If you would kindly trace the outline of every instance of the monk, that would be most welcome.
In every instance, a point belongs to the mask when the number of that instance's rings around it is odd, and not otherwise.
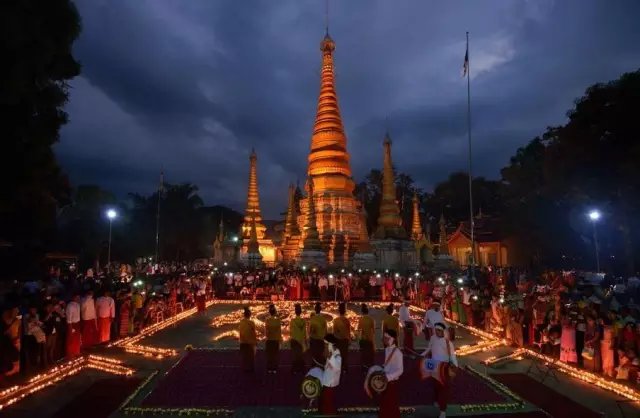
[[[306,343],[307,338],[306,323],[305,321],[301,316],[302,311],[301,306],[298,302],[295,306],[295,318],[290,321],[290,343],[292,355],[292,373],[296,374],[305,372],[304,352],[307,350]]]
[[[254,322],[250,319],[251,315],[251,311],[248,307],[244,307],[244,319],[241,320],[239,324],[240,353],[241,359],[241,364],[243,371],[252,373],[255,369],[255,353],[257,340]]]
[[[325,360],[324,351],[325,345],[324,338],[327,333],[327,320],[321,313],[322,305],[318,302],[315,306],[315,315],[310,319],[309,324],[310,348],[312,356],[316,366],[324,367]]]
[[[342,373],[347,373],[348,369],[348,351],[351,334],[351,327],[350,322],[346,317],[346,306],[344,302],[339,304],[339,316],[333,320],[333,333],[337,340],[336,345],[341,354],[342,359],[341,364],[341,369]]]
[[[363,303],[361,306],[361,311],[362,315],[360,318],[358,326],[358,330],[360,338],[359,342],[361,357],[361,362],[364,368],[367,369],[374,365],[375,339],[375,323],[373,319],[369,314],[369,310],[367,305]]]
[[[280,343],[282,339],[281,326],[281,321],[277,316],[277,312],[274,304],[269,304],[269,311],[270,317],[266,319],[265,323],[266,333],[266,344],[265,348],[267,360],[267,372],[273,374],[277,373],[279,358],[279,353]]]
[[[387,330],[391,330],[395,331],[396,335],[399,333],[399,319],[393,316],[394,308],[393,304],[389,304],[386,309],[387,314],[384,317],[382,327],[383,335]]]

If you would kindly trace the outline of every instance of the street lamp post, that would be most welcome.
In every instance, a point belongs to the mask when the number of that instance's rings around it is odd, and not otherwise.
[[[106,215],[109,220],[109,229],[108,250],[108,259],[107,266],[111,265],[110,264],[111,258],[111,254],[112,232],[112,226],[113,218],[114,220],[117,216],[117,212],[113,209],[108,209],[106,213]]]
[[[592,210],[588,215],[592,223],[593,229],[593,235],[595,252],[596,262],[597,273],[601,272],[600,271],[599,248],[597,234],[596,222],[600,219],[601,213],[597,210]]]

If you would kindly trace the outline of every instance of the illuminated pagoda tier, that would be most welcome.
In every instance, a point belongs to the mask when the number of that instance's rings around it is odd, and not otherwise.
[[[247,267],[257,268],[261,267],[263,258],[260,252],[259,241],[258,241],[256,224],[255,219],[251,224],[249,241],[247,246],[246,263]]]
[[[378,268],[400,268],[417,265],[416,252],[414,246],[402,224],[400,213],[396,198],[395,178],[393,168],[391,153],[391,140],[387,132],[383,142],[384,154],[382,199],[380,206],[380,214],[378,220],[378,226],[374,234],[372,242],[376,252]]]
[[[321,83],[316,115],[308,160],[308,180],[313,182],[313,199],[305,198],[300,203],[302,215],[298,225],[306,225],[305,214],[309,213],[308,206],[310,201],[314,201],[317,226],[322,248],[327,254],[329,264],[340,265],[349,264],[359,242],[361,218],[353,192],[355,187],[352,175],[346,137],[338,103],[338,98],[335,87],[333,53],[335,49],[335,43],[327,33],[320,45],[322,56]]]
[[[303,239],[301,243],[301,247],[297,261],[299,266],[308,266],[325,267],[327,263],[327,258],[320,239],[316,221],[315,206],[314,204],[307,205],[307,210],[304,217],[306,222],[303,231]],[[313,202],[314,197],[313,183],[310,178],[307,182],[307,189],[308,195],[307,200]]]
[[[412,201],[412,228],[411,237],[415,243],[417,261],[420,265],[433,262],[432,249],[432,245],[428,236],[423,233],[422,225],[420,220],[419,201],[417,193],[414,193]]]
[[[247,264],[247,257],[249,249],[249,243],[251,239],[252,229],[255,229],[260,254],[262,255],[262,261],[266,264],[270,266],[274,265],[276,261],[276,249],[272,240],[266,237],[266,227],[262,222],[259,198],[257,172],[257,156],[254,149],[249,156],[250,166],[247,199],[247,204],[243,223],[241,227],[242,237],[243,244],[240,259],[243,264]]]
[[[300,251],[301,241],[302,236],[297,222],[298,214],[296,206],[296,189],[293,184],[290,184],[288,192],[288,203],[286,215],[281,249],[283,262],[287,264],[295,264]]]

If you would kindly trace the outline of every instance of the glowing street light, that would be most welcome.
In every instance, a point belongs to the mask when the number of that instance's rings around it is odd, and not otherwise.
[[[108,256],[107,265],[110,265],[111,259],[111,254],[112,232],[112,223],[113,221],[117,216],[118,215],[115,209],[111,208],[106,211],[106,216],[109,220],[109,229],[108,250]]]
[[[234,242],[238,242],[239,238],[237,236],[233,236],[232,241]]]
[[[600,270],[599,250],[597,234],[596,223],[601,217],[601,213],[597,210],[592,210],[587,214],[592,224],[593,228],[593,235],[595,252],[596,260],[596,265],[597,271],[599,274]]]

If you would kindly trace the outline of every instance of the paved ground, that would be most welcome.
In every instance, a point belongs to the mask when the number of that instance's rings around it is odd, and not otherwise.
[[[142,341],[142,344],[183,350],[186,344],[190,344],[197,347],[206,346],[234,347],[237,343],[230,339],[214,342],[213,337],[217,331],[210,326],[213,318],[240,308],[240,305],[215,305],[203,315],[195,315]],[[57,410],[84,391],[93,381],[111,376],[94,370],[86,370],[62,383],[46,389],[1,412],[2,417],[16,418],[51,417]],[[558,381],[547,378],[544,383],[555,390],[595,411],[601,412],[608,418],[640,418],[640,407],[624,404],[626,415],[622,415],[616,403],[621,397],[558,373]],[[113,357],[123,359],[138,370],[137,376],[145,378],[154,371],[165,372],[175,363],[175,357],[159,361],[125,353],[120,349],[109,348],[95,351]],[[282,410],[274,411],[247,408],[237,411],[237,416],[300,416],[299,411],[294,410],[288,411]],[[484,371],[481,361],[492,355],[508,351],[507,347],[464,357],[460,359],[462,365],[469,365]],[[530,364],[523,360],[500,365],[496,368],[487,370],[488,373],[513,373],[524,372]],[[478,340],[466,332],[459,330],[456,341],[457,347]],[[418,412],[415,416],[436,416],[435,407],[428,406]],[[373,309],[372,314],[377,320],[378,342],[381,337],[380,322],[381,312]],[[416,341],[417,348],[426,346],[424,339],[421,335]],[[114,414],[114,417],[126,416],[122,414]],[[349,308],[356,310],[358,306],[354,305]],[[90,418],[90,410],[86,416]]]

